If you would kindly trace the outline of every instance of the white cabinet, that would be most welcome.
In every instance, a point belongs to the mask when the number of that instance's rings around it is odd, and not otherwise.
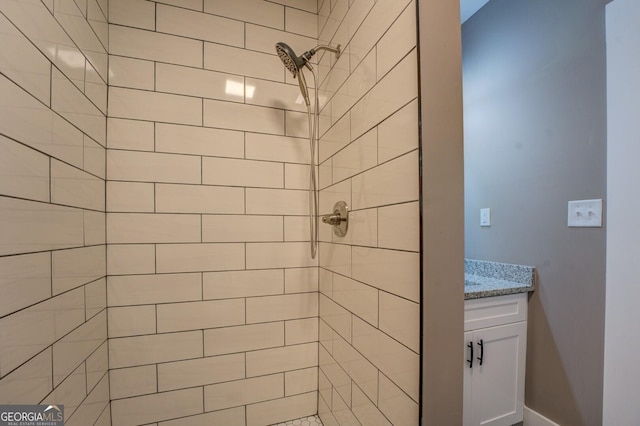
[[[464,426],[490,425],[495,426],[510,426],[523,420],[524,387],[526,344],[527,293],[490,297],[465,301],[464,368],[464,403],[463,422]]]

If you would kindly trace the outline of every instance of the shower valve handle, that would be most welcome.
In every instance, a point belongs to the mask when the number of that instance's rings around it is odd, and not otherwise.
[[[344,201],[339,201],[334,205],[333,214],[322,215],[322,222],[333,226],[334,234],[340,237],[344,237],[346,234],[348,229],[349,209],[347,205]]]

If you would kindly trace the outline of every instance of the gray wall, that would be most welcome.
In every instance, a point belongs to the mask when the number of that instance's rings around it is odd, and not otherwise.
[[[605,229],[567,228],[567,200],[605,198],[606,130],[605,41],[604,0],[493,0],[463,25],[463,60],[465,147],[465,257],[536,266],[539,287],[530,299],[525,399],[528,407],[563,425],[598,425],[602,420],[602,402],[605,275]],[[491,207],[492,227],[479,227],[479,208]]]

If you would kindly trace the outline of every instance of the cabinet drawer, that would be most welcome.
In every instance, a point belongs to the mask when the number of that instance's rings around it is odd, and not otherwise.
[[[527,320],[527,292],[509,295],[466,300],[464,314],[464,330],[467,331]]]

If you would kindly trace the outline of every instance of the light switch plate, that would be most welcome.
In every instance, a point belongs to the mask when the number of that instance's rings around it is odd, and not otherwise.
[[[568,201],[568,227],[602,227],[602,199],[593,199],[591,200],[586,200]]]
[[[483,227],[489,227],[491,224],[491,219],[490,208],[482,208],[480,211],[480,226]]]

